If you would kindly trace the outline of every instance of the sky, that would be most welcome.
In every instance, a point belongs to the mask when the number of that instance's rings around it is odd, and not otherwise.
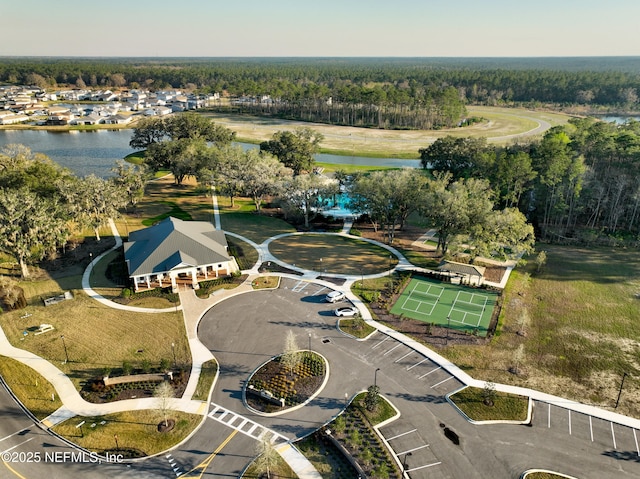
[[[107,2],[68,0],[0,0],[0,56],[157,57],[533,57],[564,56],[640,56],[640,0],[279,0],[111,0]]]

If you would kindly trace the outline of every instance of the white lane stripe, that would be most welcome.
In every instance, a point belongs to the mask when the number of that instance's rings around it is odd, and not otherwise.
[[[634,430],[633,428],[633,432],[636,448],[636,450],[639,457],[640,457],[640,448],[638,446],[638,441],[635,428]]]
[[[383,343],[389,339],[391,338],[388,336],[387,336],[381,341],[380,341],[371,347],[371,349],[375,349],[381,345]]]
[[[434,385],[431,386],[431,388],[434,388],[454,378],[454,376],[450,376],[450,377],[443,380],[439,382]]]
[[[397,435],[387,439],[387,441],[390,441],[398,438],[412,433],[417,431],[417,429],[413,429],[408,431]]]
[[[400,362],[400,361],[408,356],[414,352],[415,351],[411,350],[400,358],[393,362],[396,363]]]
[[[615,436],[615,434],[613,426],[613,422],[610,423],[612,436],[613,442],[613,448],[616,449],[617,449],[616,441]]]
[[[16,435],[18,435],[30,429],[31,428],[27,427],[14,433],[7,436],[1,439],[0,438],[0,442],[1,442]]]
[[[385,356],[389,354],[394,350],[399,347],[403,345],[403,343],[400,343],[398,344],[383,354],[383,356]]]
[[[425,357],[424,359],[413,365],[407,368],[407,371],[410,370],[426,361],[430,360],[429,359]]]
[[[410,472],[427,468],[442,464],[442,462],[437,462],[435,463],[429,464],[422,466],[421,466],[414,468],[408,469],[404,472]]]
[[[548,428],[552,427],[551,426],[551,405],[549,402],[548,407]]]
[[[1,454],[3,454],[12,450],[34,439],[33,437],[32,437],[12,447],[1,452],[0,453]]]
[[[404,451],[396,454],[398,457],[411,452],[425,448],[430,447],[428,446],[430,445],[426,444],[415,448]]]
[[[572,435],[572,424],[571,420],[572,418],[571,414],[571,410],[568,410],[568,421],[569,435]]]
[[[594,440],[593,433],[592,418],[593,417],[589,416],[589,420],[590,432],[591,442],[595,441]]]
[[[439,370],[443,368],[440,366],[426,373],[421,376],[419,376],[419,379],[421,379],[429,375],[434,372],[438,371]]]

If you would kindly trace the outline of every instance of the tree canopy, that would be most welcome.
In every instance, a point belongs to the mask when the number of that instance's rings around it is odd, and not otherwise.
[[[311,172],[315,161],[314,154],[318,152],[319,148],[319,143],[324,139],[323,135],[309,128],[298,128],[294,131],[279,131],[274,134],[271,140],[260,143],[260,150],[271,154],[278,158],[285,166],[293,170],[294,174],[298,175],[304,172]]]

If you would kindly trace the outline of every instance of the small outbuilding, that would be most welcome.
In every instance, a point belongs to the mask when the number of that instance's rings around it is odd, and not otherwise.
[[[211,222],[185,221],[173,217],[169,217],[153,226],[133,232],[129,236],[129,240],[124,245],[124,254],[129,276],[133,282],[135,291],[170,286],[175,293],[179,283],[190,284],[194,289],[198,289],[198,282],[230,275],[239,270],[235,258],[229,255],[227,242],[223,231],[215,229]]]
[[[448,275],[451,279],[451,283],[461,283],[480,286],[483,282],[484,276],[486,269],[485,267],[468,264],[449,261],[444,260],[438,267],[438,271]]]

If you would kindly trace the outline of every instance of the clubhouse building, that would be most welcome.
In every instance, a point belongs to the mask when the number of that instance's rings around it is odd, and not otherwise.
[[[216,230],[210,222],[184,221],[171,216],[154,225],[131,233],[128,241],[124,243],[124,254],[129,276],[133,282],[135,292],[160,287],[171,287],[173,292],[177,292],[178,284],[189,284],[195,289],[199,288],[198,282],[229,275],[239,270],[235,258],[229,255],[227,242],[223,231]]]

